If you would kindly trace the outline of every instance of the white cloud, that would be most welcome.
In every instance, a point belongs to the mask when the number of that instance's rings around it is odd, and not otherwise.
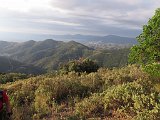
[[[2,4],[0,4],[0,8],[2,9],[2,8],[15,11],[25,12],[29,12],[33,9],[40,9],[40,8],[42,9],[46,9],[50,8],[50,4],[49,6],[50,0],[0,0],[1,3],[4,3]]]
[[[137,34],[142,27],[142,25],[146,24],[148,20],[154,13],[155,9],[160,6],[160,0],[111,0],[54,0],[0,0],[1,4],[0,5],[0,32],[13,32],[34,33],[57,34],[55,33],[64,34],[72,33],[97,34],[101,35],[110,34],[115,34],[126,35],[124,34],[130,35],[132,31]],[[125,31],[131,32],[129,33]]]

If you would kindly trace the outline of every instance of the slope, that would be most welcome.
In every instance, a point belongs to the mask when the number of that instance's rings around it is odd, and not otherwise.
[[[33,64],[33,65],[49,69],[57,69],[60,63],[63,63],[68,61],[72,59],[77,59],[81,57],[84,57],[91,53],[92,53],[93,50],[88,47],[76,42],[72,41],[71,41],[67,43],[61,41],[57,41],[49,39],[42,41],[33,41],[33,40],[21,43],[19,43],[13,47],[8,48],[3,51],[3,54],[7,54],[9,55],[14,59],[21,62],[29,64]]]
[[[8,57],[0,56],[0,72],[4,73],[5,71],[5,73],[14,72],[29,74],[41,74],[45,72],[46,71],[41,68],[32,66],[33,65],[29,65],[13,60],[12,59]]]

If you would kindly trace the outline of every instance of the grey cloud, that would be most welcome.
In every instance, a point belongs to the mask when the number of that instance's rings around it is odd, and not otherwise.
[[[134,0],[135,2],[132,0],[129,1],[123,0],[69,0],[61,1],[63,0],[52,0],[50,4],[53,8],[59,8],[57,9],[33,9],[29,12],[13,11],[5,10],[7,14],[0,10],[0,21],[5,21],[4,23],[0,22],[0,26],[8,26],[16,29],[17,28],[22,29],[27,33],[28,28],[32,29],[38,33],[40,30],[43,35],[43,31],[51,31],[47,34],[51,34],[53,31],[53,34],[85,34],[100,35],[115,34],[123,36],[137,36],[141,31],[142,25],[145,24],[148,19],[154,11],[157,5],[158,7],[158,2],[156,2],[145,0]],[[67,11],[62,13],[60,10]],[[26,27],[26,31],[25,30]]]
[[[153,4],[153,2],[151,1],[145,0],[147,1],[141,0],[134,0],[135,1],[136,4],[131,4],[130,1],[133,1],[133,0],[125,1],[127,0],[111,0],[113,1],[109,0],[67,0],[63,1],[59,0],[54,0],[50,3],[54,6],[53,7],[57,6],[56,7],[64,9],[73,10],[74,8],[74,10],[78,9],[77,10],[81,9],[88,10],[94,10],[92,11],[97,10],[97,11],[108,10],[133,10],[139,8],[151,8]],[[131,2],[133,3],[135,2]],[[136,2],[137,1],[139,2]]]
[[[73,19],[78,19],[78,17],[82,18],[83,17],[88,21],[91,19],[99,19],[99,21],[106,19],[106,21],[111,21],[116,22],[120,24],[124,24],[124,28],[126,26],[130,26],[130,27],[134,26],[138,26],[141,27],[141,25],[145,23],[146,19],[145,18],[147,16],[142,16],[143,12],[149,9],[151,11],[153,11],[153,8],[151,8],[155,5],[152,1],[136,0],[135,1],[135,4],[130,4],[132,3],[125,1],[127,0],[116,0],[112,1],[108,0],[68,0],[64,1],[57,1],[52,3],[54,7],[55,5],[58,7],[62,9],[66,9],[70,11],[71,17],[73,17]],[[132,13],[136,13],[141,12],[141,17],[143,17],[144,19],[139,18]],[[128,14],[133,14],[132,16],[134,17],[130,18],[129,18]],[[147,18],[148,20],[148,15]],[[137,17],[136,19],[134,18]],[[137,4],[136,2],[137,1]],[[148,14],[149,16],[149,13]]]

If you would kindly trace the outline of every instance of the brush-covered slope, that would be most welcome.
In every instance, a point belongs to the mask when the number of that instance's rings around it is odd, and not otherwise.
[[[113,120],[159,120],[160,116],[159,111],[160,111],[159,92],[159,88],[158,84],[154,84],[156,79],[151,77],[141,71],[138,67],[134,66],[129,66],[119,69],[114,69],[110,70],[106,69],[99,69],[99,71],[94,73],[86,74],[87,73],[81,74],[71,73],[62,75],[50,74],[33,77],[22,81],[22,80],[11,83],[0,85],[0,88],[7,89],[11,102],[13,109],[13,120],[45,120],[53,119],[57,120],[62,119],[67,120],[80,120],[82,119],[87,120],[87,119],[106,120],[106,119]]]

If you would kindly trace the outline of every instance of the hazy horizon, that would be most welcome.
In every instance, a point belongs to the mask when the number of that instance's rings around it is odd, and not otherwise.
[[[152,17],[155,11],[160,5],[160,0],[154,0],[150,1],[142,0],[129,0],[131,1],[121,0],[71,0],[62,1],[56,0],[13,0],[15,1],[7,0],[0,0],[4,4],[0,4],[0,40],[9,41],[21,41],[32,40],[55,39],[51,37],[54,35],[65,35],[69,34],[73,35],[77,34],[88,35],[104,36],[109,35],[114,35],[130,37],[136,37],[141,33],[143,25],[147,24],[148,19]]]
[[[32,40],[35,41],[42,41],[50,39],[57,41],[62,41],[67,42],[71,41],[84,42],[82,41],[87,40],[88,36],[89,38],[94,37],[99,37],[112,36],[123,37],[132,38],[136,38],[134,37],[123,36],[115,35],[110,35],[112,34],[108,35],[91,35],[75,34],[65,34],[63,35],[44,35],[46,36],[40,35],[38,36],[34,35],[36,36],[31,36],[27,35],[21,39],[6,39],[4,40],[0,39],[0,41],[13,42],[24,42]],[[82,38],[82,39],[75,36],[79,36],[79,35],[84,38]]]

